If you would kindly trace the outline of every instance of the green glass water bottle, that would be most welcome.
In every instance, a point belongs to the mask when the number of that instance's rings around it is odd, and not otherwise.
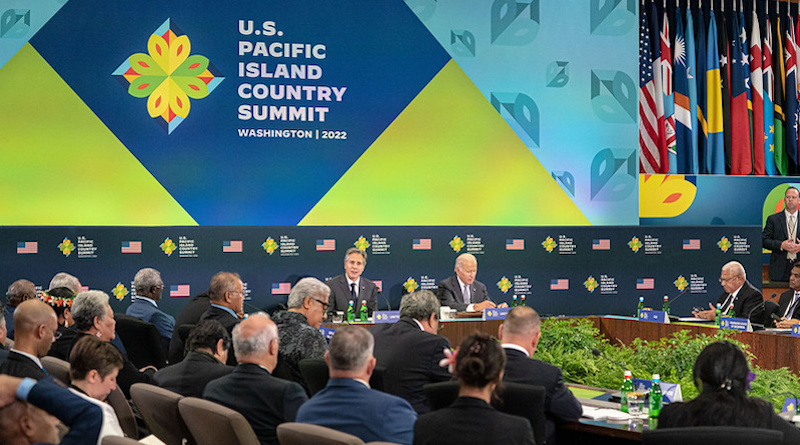
[[[368,318],[368,311],[367,304],[366,300],[362,300],[361,304],[360,313],[360,321],[363,322],[367,322]]]
[[[720,326],[721,320],[721,303],[717,303],[715,315],[715,322],[716,326]]]
[[[669,297],[666,295],[665,294],[662,309],[666,314],[667,315],[669,315],[670,312]]]
[[[644,308],[644,298],[645,297],[641,296],[639,297],[639,301],[637,309],[637,318],[641,317],[641,312]]]
[[[621,388],[621,404],[620,408],[622,412],[628,412],[627,401],[627,393],[634,390],[632,378],[632,372],[627,369],[624,373],[624,379]]]
[[[511,308],[516,307],[518,306],[518,298],[516,294],[514,294],[512,298]]]
[[[355,321],[355,315],[354,302],[351,300],[348,307],[347,312],[347,322],[351,323]]]
[[[649,398],[649,415],[651,418],[655,418],[659,416],[662,405],[662,391],[660,385],[660,374],[653,374],[652,379],[652,385]]]

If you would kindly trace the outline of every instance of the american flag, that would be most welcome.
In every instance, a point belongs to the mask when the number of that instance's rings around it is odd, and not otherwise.
[[[373,284],[375,284],[377,291],[378,292],[382,292],[382,280],[373,280]]]
[[[662,173],[662,165],[666,160],[666,137],[664,129],[663,100],[660,82],[660,72],[657,72],[659,80],[654,79],[654,64],[660,69],[660,54],[651,54],[650,33],[649,21],[647,8],[643,6],[640,12],[640,36],[639,49],[640,84],[639,97],[639,135],[640,157],[640,171],[644,173]],[[655,50],[661,49],[659,44]]]
[[[336,248],[336,243],[335,239],[317,239],[316,242],[316,251],[334,251]]]
[[[23,242],[17,242],[17,254],[38,254],[38,242],[34,241],[27,241]]]
[[[232,240],[228,241],[223,241],[222,251],[225,253],[239,253],[243,252],[243,242],[240,240]]]
[[[179,284],[177,285],[170,285],[170,297],[190,297],[190,284]]]
[[[594,239],[592,245],[592,250],[610,250],[611,248],[610,243],[610,239]]]
[[[431,250],[431,239],[413,239],[412,244],[412,250]]]
[[[700,240],[698,239],[684,239],[683,242],[682,247],[683,245],[683,250],[700,250]]]
[[[524,250],[524,239],[507,239],[506,242],[505,246],[506,250]]]
[[[286,295],[290,294],[291,290],[291,284],[287,282],[281,282],[279,283],[272,283],[271,292],[272,295]]]
[[[551,282],[550,286],[550,290],[568,290],[569,288],[569,280],[567,279],[560,278],[558,279],[552,279]]]
[[[142,253],[142,241],[121,241],[121,253],[126,254],[138,254]]]
[[[636,289],[639,290],[650,290],[654,289],[654,278],[638,278],[637,280]]]

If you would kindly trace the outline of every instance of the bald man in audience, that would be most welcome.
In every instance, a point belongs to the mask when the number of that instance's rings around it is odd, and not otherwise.
[[[6,306],[4,312],[4,316],[6,323],[7,337],[14,341],[15,333],[15,329],[13,315],[16,308],[22,302],[36,298],[36,290],[35,286],[31,281],[24,279],[19,279],[12,283],[8,288],[6,294]]]
[[[39,300],[29,300],[20,304],[15,312],[14,317],[17,333],[15,343],[7,358],[0,367],[0,374],[5,374],[17,377],[28,377],[39,380],[47,375],[42,366],[40,359],[46,355],[55,339],[55,334],[57,330],[57,319],[54,310],[47,304]]]
[[[510,310],[503,324],[499,327],[498,336],[506,353],[507,361],[503,380],[509,382],[541,386],[546,389],[545,403],[547,444],[554,443],[556,422],[567,422],[576,421],[582,416],[582,408],[580,403],[564,384],[561,369],[547,363],[532,358],[541,337],[541,322],[538,313],[532,308],[525,306],[520,306]]]
[[[262,445],[279,445],[276,429],[279,424],[294,421],[299,408],[307,399],[305,392],[299,384],[271,376],[278,360],[279,341],[277,327],[266,313],[255,313],[240,323],[233,329],[233,344],[238,364],[232,373],[208,383],[203,395],[204,398],[228,407],[241,413],[251,425]]]
[[[208,320],[217,320],[231,335],[234,328],[241,320],[244,314],[243,310],[244,296],[243,283],[238,274],[227,272],[219,272],[212,277],[209,287],[210,308],[204,312],[199,321]],[[236,365],[236,359],[234,354],[229,354],[227,364],[232,365]]]

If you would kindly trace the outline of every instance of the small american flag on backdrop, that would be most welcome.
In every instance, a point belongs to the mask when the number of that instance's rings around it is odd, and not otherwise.
[[[639,290],[650,290],[654,289],[654,278],[638,278],[637,280],[636,289]]]
[[[287,282],[281,282],[279,283],[272,283],[271,292],[272,295],[286,295],[290,294],[291,290],[291,284]]]
[[[223,241],[223,245],[222,249],[223,253],[239,253],[243,252],[243,244],[242,240],[231,240],[229,241]]]
[[[142,253],[142,241],[121,241],[121,253],[126,254],[138,254]]]
[[[569,280],[567,279],[560,278],[558,279],[552,279],[551,282],[550,286],[550,290],[568,290],[569,288]]]
[[[524,250],[524,239],[507,239],[505,245],[506,250]]]
[[[684,239],[683,242],[682,247],[683,245],[683,250],[700,250],[700,239]]]
[[[594,239],[592,245],[592,250],[610,250],[611,246],[610,245],[610,239]]]
[[[412,250],[431,250],[431,239],[413,239],[412,246]]]
[[[316,242],[316,251],[334,251],[336,248],[336,239],[317,239]]]
[[[382,280],[373,280],[373,285],[374,283],[378,292],[382,292]]]
[[[17,247],[16,254],[38,254],[38,242],[34,241],[26,241],[24,242],[18,242]]]
[[[190,297],[190,284],[179,284],[177,285],[170,285],[170,297]]]

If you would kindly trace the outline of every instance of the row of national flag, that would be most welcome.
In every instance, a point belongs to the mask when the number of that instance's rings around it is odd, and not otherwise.
[[[786,11],[758,11],[755,0],[730,0],[721,3],[735,8],[722,10],[718,1],[715,9],[698,9],[679,2],[670,15],[666,7],[659,13],[653,0],[640,0],[640,55],[639,126],[640,172],[670,174],[788,175],[798,173],[798,89],[797,60],[800,20]]]

